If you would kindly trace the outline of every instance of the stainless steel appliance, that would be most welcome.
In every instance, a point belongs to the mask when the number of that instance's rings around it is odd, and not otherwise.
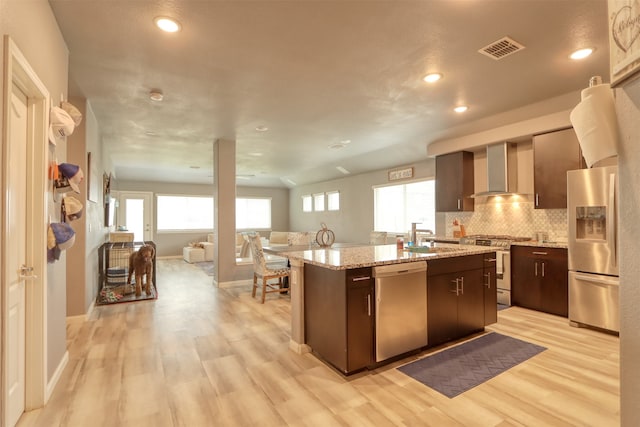
[[[513,242],[532,240],[528,237],[521,237],[505,235],[472,235],[461,239],[459,244],[468,244],[495,247],[496,251],[496,276],[497,300],[498,304],[511,306],[511,276],[510,253],[510,247]]]
[[[424,261],[373,267],[373,275],[375,279],[375,331],[375,344],[376,362],[382,361],[403,353],[426,346],[427,342],[427,265]]]
[[[574,326],[582,324],[619,332],[619,279],[617,225],[617,195],[618,181],[617,166],[600,167],[567,172],[567,196],[569,237],[568,241],[569,293],[569,318]]]

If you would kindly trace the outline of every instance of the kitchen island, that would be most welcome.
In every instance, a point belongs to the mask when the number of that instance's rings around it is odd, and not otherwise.
[[[372,268],[423,261],[427,262],[427,274],[424,285],[427,289],[428,315],[428,346],[437,345],[483,329],[485,324],[495,322],[497,310],[495,283],[495,249],[487,247],[447,244],[437,244],[432,248],[420,248],[421,252],[398,250],[395,245],[386,245],[309,249],[305,250],[279,251],[279,255],[286,256],[291,261],[291,312],[292,320],[290,348],[299,353],[312,351],[342,372],[348,374],[386,362],[375,358],[375,318],[376,300]],[[402,333],[403,328],[399,327],[397,332]],[[419,346],[413,350],[420,350],[424,346]]]

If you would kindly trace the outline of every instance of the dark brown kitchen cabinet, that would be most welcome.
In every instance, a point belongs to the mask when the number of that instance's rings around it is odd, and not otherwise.
[[[464,257],[456,257],[432,260],[428,261],[427,293],[428,345],[435,346],[470,334],[484,329],[484,312],[483,255],[472,255]]]
[[[563,248],[531,247],[524,246],[511,246],[512,285],[512,304],[565,317],[568,317],[568,269],[567,250]]]
[[[305,340],[314,352],[343,373],[349,374],[365,368],[373,363],[373,335],[374,331],[373,302],[374,283],[371,274],[371,268],[361,268],[345,270],[334,270],[306,264],[304,270],[305,291],[304,296],[305,324]]]
[[[436,212],[474,211],[474,199],[470,197],[474,192],[474,158],[472,152],[461,151],[448,154],[442,155],[436,157]]]
[[[578,140],[573,128],[533,136],[534,172],[534,207],[538,209],[567,209],[567,180],[566,175],[567,171],[585,168],[585,163],[579,145]]]
[[[491,253],[489,254],[484,254],[483,261],[484,261],[483,268],[484,302],[484,325],[486,326],[497,322],[497,298],[496,253]]]

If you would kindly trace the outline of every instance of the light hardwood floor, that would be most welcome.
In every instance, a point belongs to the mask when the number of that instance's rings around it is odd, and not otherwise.
[[[88,321],[68,324],[69,363],[46,408],[24,414],[18,427],[49,426],[302,426],[619,426],[619,338],[599,332],[569,327],[567,319],[515,307],[499,312],[499,322],[487,329],[546,346],[546,351],[452,400],[393,369],[423,354],[379,369],[345,378],[310,354],[298,355],[288,350],[290,323],[289,299],[287,295],[269,294],[264,305],[252,298],[250,285],[228,289],[213,288],[210,278],[197,267],[178,260],[158,260],[158,300],[97,307]]]

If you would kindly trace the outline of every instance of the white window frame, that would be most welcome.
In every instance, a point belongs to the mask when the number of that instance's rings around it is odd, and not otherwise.
[[[215,202],[213,196],[184,194],[156,194],[156,217],[157,231],[159,234],[166,233],[191,233],[211,231],[213,230],[214,226],[213,214],[215,209]],[[162,222],[160,217],[162,209],[160,202],[161,198],[183,198],[188,199],[192,198],[207,199],[211,199],[212,203],[212,209],[210,213],[211,223],[211,227],[193,228],[162,228]],[[191,209],[187,208],[184,213],[197,212],[197,209]]]
[[[328,191],[330,192],[326,192],[327,210],[330,211],[339,211],[340,209],[340,192],[338,191]],[[333,206],[332,207],[332,200],[337,205]]]
[[[313,210],[313,199],[312,195],[308,194],[302,196],[302,211],[305,212],[312,212]]]
[[[373,187],[374,193],[374,226],[375,230],[401,234],[407,233],[411,228],[411,223],[416,222],[422,225],[418,227],[422,229],[429,228],[435,230],[435,178],[427,178],[418,180],[406,181],[400,184],[382,185]],[[407,185],[431,181],[433,186],[432,193],[432,204],[433,212],[426,214],[417,214],[408,212],[406,195]],[[395,230],[385,229],[390,227],[380,223],[378,216],[378,210],[383,208],[394,209],[401,209],[402,224],[400,230],[394,229]],[[390,187],[403,187],[403,198],[401,203],[395,203],[391,204],[378,201],[377,190]],[[432,224],[427,223],[431,216]]]
[[[325,205],[326,205],[325,200],[325,194],[324,192],[322,193],[314,193],[313,196],[313,207],[315,212],[321,212],[326,210]]]
[[[270,230],[272,222],[272,197],[255,197],[236,197],[236,226],[237,230]],[[268,224],[257,225],[255,226],[251,225],[243,227],[239,226],[239,220],[238,215],[239,211],[238,206],[238,200],[256,200],[267,201],[269,202],[268,217]]]

